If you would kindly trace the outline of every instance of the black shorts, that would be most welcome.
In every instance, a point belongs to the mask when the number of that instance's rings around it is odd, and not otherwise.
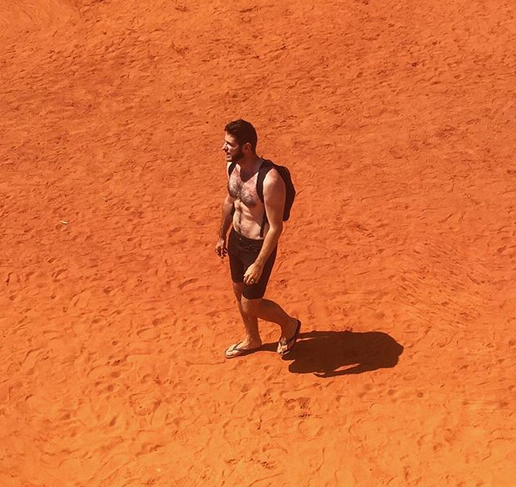
[[[232,228],[229,236],[228,245],[228,251],[232,281],[235,283],[243,283],[243,278],[246,271],[251,264],[254,263],[263,245],[263,240],[256,240],[250,239],[239,234]],[[252,285],[243,284],[242,295],[248,299],[261,299],[264,295],[276,257],[277,247],[269,257],[265,265],[261,276],[258,282]]]

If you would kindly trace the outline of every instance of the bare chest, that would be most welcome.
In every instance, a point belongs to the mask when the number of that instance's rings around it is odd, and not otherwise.
[[[239,168],[236,168],[232,173],[228,182],[228,191],[231,197],[241,202],[248,207],[255,207],[259,202],[259,198],[256,191],[256,186],[257,174],[247,179],[241,177]]]

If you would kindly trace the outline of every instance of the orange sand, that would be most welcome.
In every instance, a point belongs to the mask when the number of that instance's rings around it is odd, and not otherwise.
[[[412,1],[332,0],[312,6],[296,1],[205,0],[0,0],[0,155],[1,159],[0,348],[0,487],[107,487],[176,486],[513,487],[516,480],[515,364],[516,286],[516,25],[515,4],[501,0]],[[299,195],[281,243],[281,252],[268,295],[304,321],[304,333],[292,358],[283,362],[274,352],[278,328],[263,323],[266,351],[229,362],[222,351],[242,335],[226,264],[213,253],[226,177],[221,149],[224,123],[239,116],[253,121],[260,134],[259,153],[291,167]]]

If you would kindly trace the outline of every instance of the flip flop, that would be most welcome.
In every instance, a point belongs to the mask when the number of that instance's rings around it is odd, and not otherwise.
[[[230,359],[243,356],[248,355],[260,349],[262,347],[259,347],[251,349],[243,349],[238,347],[244,342],[240,342],[230,346],[225,352],[225,358]]]
[[[287,340],[285,344],[287,348],[286,349],[282,351],[278,351],[279,355],[283,357],[284,356],[291,352],[296,344],[299,334],[301,327],[301,321],[297,320],[298,324],[295,332],[293,336]]]

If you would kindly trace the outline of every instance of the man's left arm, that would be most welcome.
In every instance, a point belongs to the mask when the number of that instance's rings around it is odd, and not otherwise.
[[[265,264],[277,245],[281,234],[283,230],[283,217],[286,193],[285,183],[282,178],[276,170],[272,170],[267,173],[264,182],[263,190],[264,200],[264,205],[269,225],[269,229],[265,237],[262,248],[256,260],[247,270],[244,276],[244,283],[249,284],[256,283],[260,278]]]

